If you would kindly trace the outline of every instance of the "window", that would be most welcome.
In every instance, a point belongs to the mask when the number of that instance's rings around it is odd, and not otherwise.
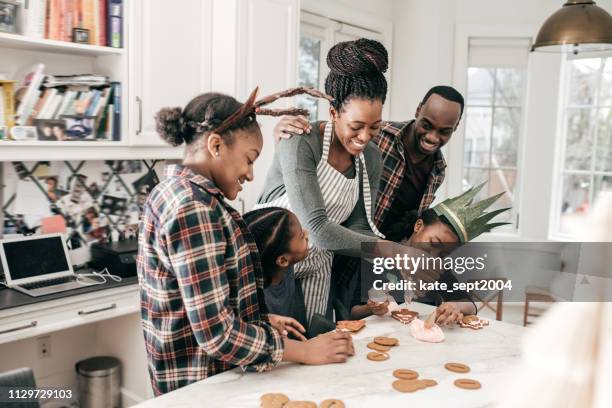
[[[512,207],[512,210],[498,216],[495,222],[510,222],[515,230],[518,226],[518,185],[519,149],[522,130],[524,97],[525,97],[527,57],[529,39],[504,39],[470,38],[469,43],[469,57],[466,106],[464,114],[465,120],[465,131],[463,156],[462,185],[463,190],[488,180],[478,199],[502,192],[506,192],[492,208],[501,208]]]
[[[561,198],[557,203],[556,234],[566,235],[571,232],[573,221],[581,214],[586,213],[598,194],[603,190],[612,188],[612,57],[600,57],[596,58],[567,58],[565,75],[566,80],[562,121],[563,148],[558,189]]]
[[[301,18],[298,71],[298,85],[307,86],[324,90],[325,79],[329,70],[326,63],[327,54],[330,48],[338,42],[354,40],[360,38],[368,38],[376,40],[386,45],[381,33],[316,15],[302,11]],[[318,120],[328,119],[328,103],[321,99],[315,99],[305,96],[298,96],[297,101],[298,107],[308,110],[311,121]],[[388,113],[389,107],[389,97],[385,104],[384,113]]]

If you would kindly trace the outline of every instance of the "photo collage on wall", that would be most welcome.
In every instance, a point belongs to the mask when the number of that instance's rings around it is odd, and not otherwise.
[[[69,237],[69,245],[72,250],[95,242],[108,242],[136,238],[142,208],[151,189],[159,182],[158,173],[162,170],[164,162],[151,160],[115,160],[117,161],[43,162],[20,162],[4,163],[3,173],[4,177],[3,230],[3,236],[60,232]]]

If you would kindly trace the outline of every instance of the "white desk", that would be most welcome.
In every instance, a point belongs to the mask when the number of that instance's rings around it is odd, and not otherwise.
[[[504,376],[518,361],[523,327],[491,320],[490,325],[479,331],[456,327],[444,329],[446,339],[443,343],[433,344],[420,342],[411,337],[408,327],[388,317],[381,318],[373,316],[367,319],[367,327],[354,336],[356,355],[345,364],[318,366],[308,366],[293,364],[285,364],[267,373],[243,373],[239,369],[226,372],[138,405],[142,408],[187,407],[259,407],[259,397],[266,392],[282,392],[294,400],[309,400],[319,403],[326,398],[337,398],[343,400],[347,407],[405,407],[409,406],[428,407],[481,407],[495,401],[499,394],[497,390],[504,380]],[[421,377],[437,380],[437,386],[412,393],[400,393],[390,386],[395,379],[392,375],[393,369],[406,368],[418,371]],[[371,351],[366,346],[376,335],[387,335],[399,338],[401,346],[391,349],[389,359],[383,362],[374,362],[367,359],[366,354]],[[458,378],[471,378],[480,381],[483,387],[479,390],[463,390],[454,386],[453,381]],[[445,370],[444,363],[452,361],[462,362],[472,367],[469,374],[458,374]],[[416,303],[409,307],[426,315],[433,309],[429,306]]]

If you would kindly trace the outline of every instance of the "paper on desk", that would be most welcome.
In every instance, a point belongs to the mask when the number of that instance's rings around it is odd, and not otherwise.
[[[61,215],[54,215],[54,216],[42,218],[41,221],[42,234],[53,233],[62,233],[66,232],[66,223],[65,218]]]
[[[52,215],[48,201],[44,194],[36,185],[32,180],[19,180],[17,184],[15,200],[13,207],[14,214],[31,215],[48,216]]]

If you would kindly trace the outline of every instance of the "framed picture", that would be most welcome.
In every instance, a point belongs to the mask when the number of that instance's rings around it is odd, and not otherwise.
[[[95,133],[96,117],[90,116],[82,116],[62,115],[61,118],[66,122],[66,135],[69,140],[91,140],[95,139]]]
[[[73,28],[72,37],[73,42],[77,43],[88,44],[89,44],[89,31],[88,29],[80,28],[75,28],[77,27]]]
[[[19,5],[12,1],[0,0],[0,32],[17,33],[17,13]]]
[[[37,140],[37,131],[36,127],[32,126],[15,126],[11,128],[11,135],[14,140],[28,141]]]
[[[34,122],[35,123],[38,135],[38,140],[49,141],[62,141],[67,139],[66,132],[66,122],[63,120],[57,120],[35,119]]]

